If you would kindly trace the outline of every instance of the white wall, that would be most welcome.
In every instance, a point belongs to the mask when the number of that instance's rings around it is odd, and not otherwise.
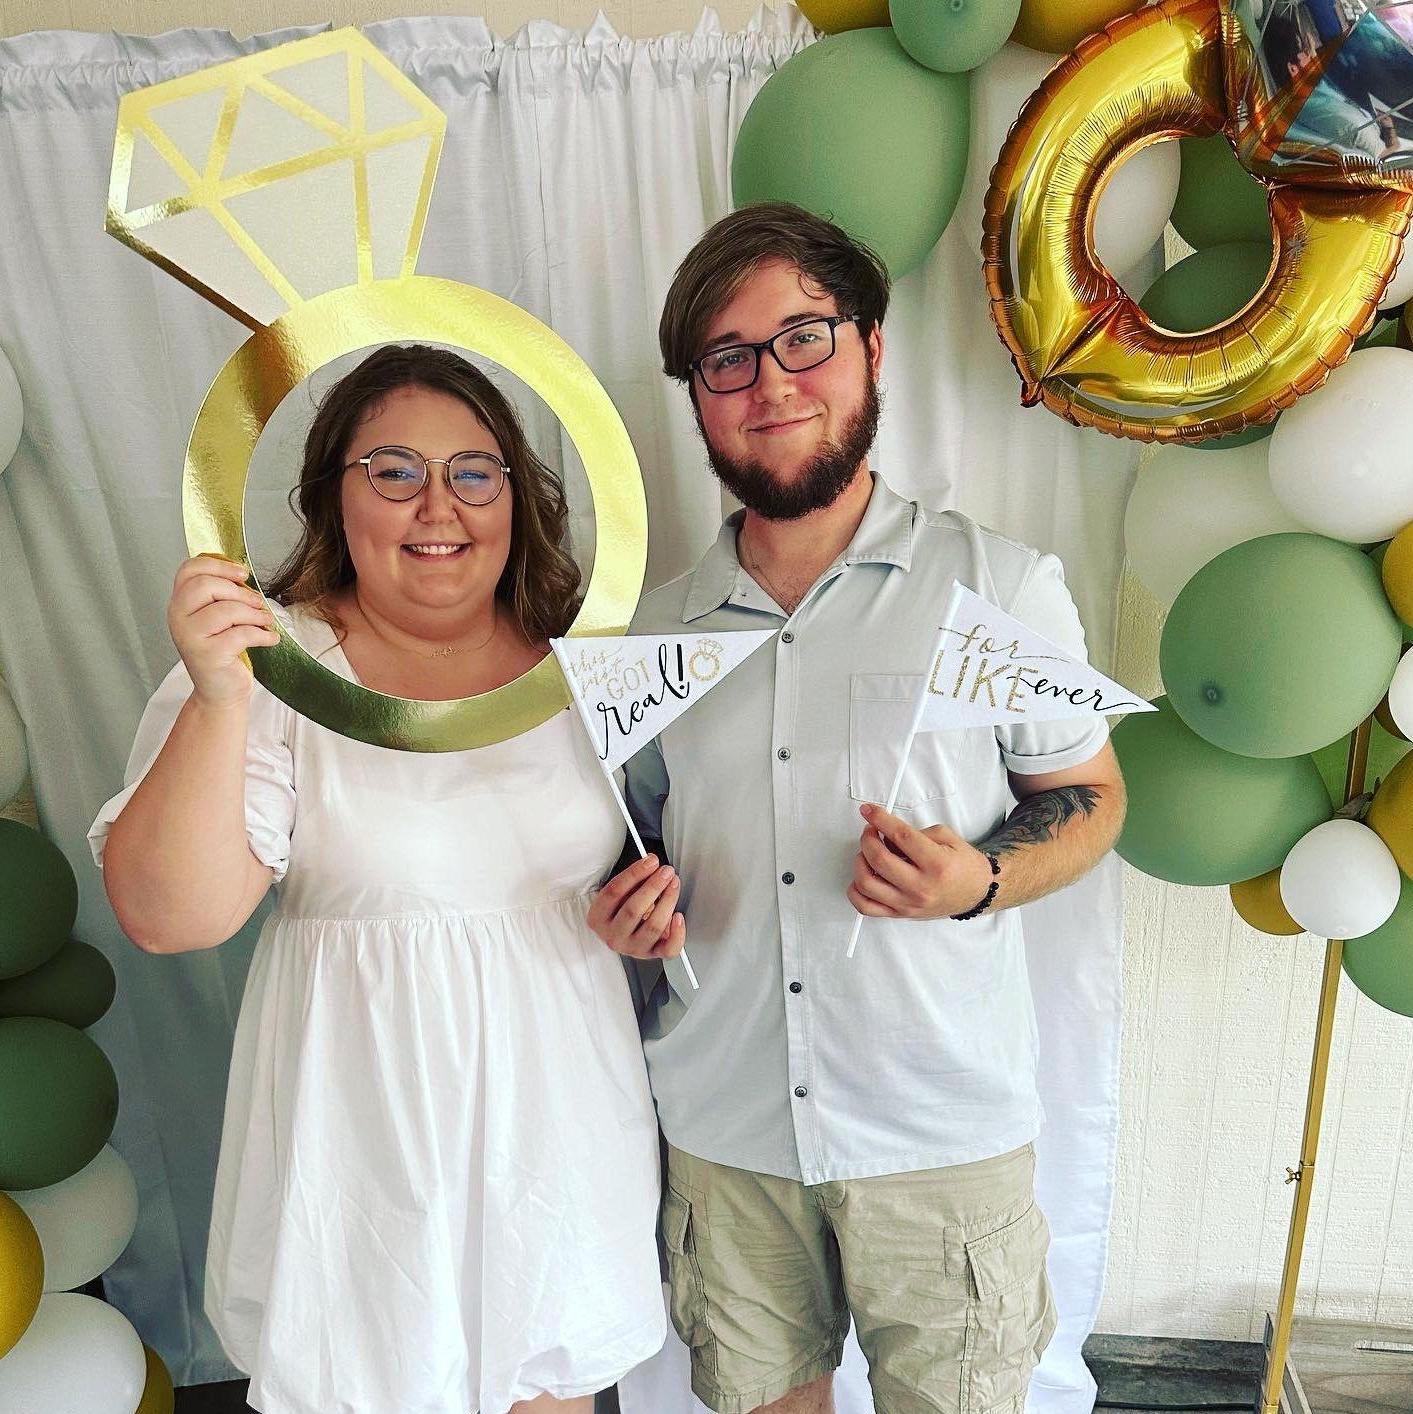
[[[1285,1165],[1296,1165],[1323,949],[1313,938],[1271,939],[1250,930],[1232,913],[1225,891],[1166,886],[1129,871],[1123,1097],[1119,1182],[1102,1330],[1255,1339],[1279,1282],[1292,1190],[1282,1184]],[[1319,1165],[1299,1309],[1303,1313],[1413,1323],[1413,1022],[1383,1012],[1344,985],[1335,1038],[1324,1144]],[[369,0],[0,0],[0,33],[46,28],[111,29],[153,34],[181,25],[219,25],[243,34],[326,19],[353,23],[407,12],[467,12],[467,0],[421,0],[413,7]],[[1162,612],[1131,580],[1124,587],[1117,651],[1118,674],[1131,687],[1156,694],[1156,645]],[[697,0],[605,0],[602,9],[621,33],[643,36],[694,26],[701,12]],[[600,7],[595,0],[484,0],[473,7],[501,34],[534,17],[572,25],[586,25]],[[742,26],[756,9],[755,0],[720,0],[715,7],[725,27]]]

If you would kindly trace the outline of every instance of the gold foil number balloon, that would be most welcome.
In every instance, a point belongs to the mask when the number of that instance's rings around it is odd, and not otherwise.
[[[1113,22],[1058,64],[1023,108],[995,167],[986,205],[983,248],[992,315],[1023,382],[1022,402],[1041,403],[1073,423],[1140,440],[1193,442],[1268,420],[1324,380],[1370,323],[1397,261],[1413,209],[1413,170],[1348,143],[1320,136],[1330,101],[1315,95],[1326,73],[1332,86],[1342,45],[1281,86],[1257,24],[1219,0],[1166,0]],[[1140,148],[1173,137],[1224,134],[1268,187],[1274,254],[1266,284],[1246,306],[1215,327],[1181,335],[1153,324],[1098,260],[1093,251],[1094,208],[1117,165]],[[1306,5],[1267,6],[1268,14],[1304,12]]]

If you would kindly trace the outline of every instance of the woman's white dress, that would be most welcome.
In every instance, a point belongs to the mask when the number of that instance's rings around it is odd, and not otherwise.
[[[655,1237],[658,1190],[658,1135],[629,992],[620,961],[591,934],[584,919],[594,889],[618,855],[625,834],[607,783],[571,711],[503,744],[447,755],[396,752],[347,740],[299,716],[256,684],[248,732],[246,808],[250,846],[276,877],[276,905],[257,942],[235,1034],[206,1268],[205,1308],[232,1362],[251,1375],[249,1403],[268,1414],[497,1414],[542,1392],[564,1399],[601,1389],[660,1348],[666,1334]],[[109,827],[159,750],[192,686],[180,663],[154,695],[139,727],[124,791],[105,806],[90,835],[97,860]],[[298,611],[287,618],[301,644],[338,672],[355,676],[323,621]]]

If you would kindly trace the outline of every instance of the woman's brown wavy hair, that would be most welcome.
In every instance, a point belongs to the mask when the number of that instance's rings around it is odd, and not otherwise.
[[[480,370],[452,351],[417,344],[383,346],[334,384],[322,397],[306,440],[299,483],[289,498],[304,527],[299,543],[273,576],[265,593],[280,604],[308,606],[340,629],[332,597],[356,579],[342,524],[341,489],[348,449],[361,420],[392,392],[403,387],[420,387],[449,394],[463,401],[495,438],[509,467],[509,481],[514,497],[510,551],[496,594],[531,644],[565,634],[577,609],[581,571],[565,547],[568,509],[562,483],[531,450],[513,405]]]

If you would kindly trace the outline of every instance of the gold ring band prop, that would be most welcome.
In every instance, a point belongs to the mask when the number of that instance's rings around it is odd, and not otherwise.
[[[581,457],[592,494],[596,526],[595,564],[570,636],[623,633],[637,604],[646,567],[646,508],[640,468],[622,419],[585,362],[547,326],[509,302],[473,286],[414,274],[446,123],[445,115],[357,29],[343,28],[247,55],[126,94],[120,104],[105,229],[256,332],[225,364],[206,396],[189,442],[182,488],[188,549],[248,562],[243,521],[245,485],[256,441],[283,397],[329,361],[375,344],[414,340],[458,346],[496,362],[534,389],[563,424]],[[384,747],[431,752],[463,750],[505,740],[539,725],[570,703],[569,691],[553,655],[508,685],[478,696],[439,702],[397,698],[355,685],[316,661],[282,630],[279,645],[248,652],[257,679],[296,711],[345,736]]]
[[[213,552],[248,563],[243,526],[244,486],[256,441],[280,401],[304,379],[334,358],[374,344],[405,338],[456,345],[493,360],[531,386],[562,422],[580,454],[593,497],[597,537],[594,567],[570,635],[622,634],[636,606],[646,568],[646,506],[638,463],[622,419],[588,367],[552,330],[507,300],[457,282],[419,275],[337,289],[295,306],[241,346],[218,374],[198,414],[186,460],[182,513],[191,554]],[[273,694],[316,722],[353,739],[400,749],[432,752],[461,750],[505,740],[542,723],[570,703],[569,690],[552,654],[510,684],[477,696],[445,701],[402,699],[363,688],[323,666],[283,631],[279,645],[249,651],[255,676]]]
[[[1022,109],[993,171],[985,212],[983,250],[992,317],[1019,373],[1026,406],[1040,402],[1072,423],[1139,440],[1193,442],[1266,421],[1323,382],[1373,320],[1413,214],[1413,195],[1390,180],[1353,189],[1267,179],[1274,258],[1265,284],[1244,308],[1213,328],[1191,333],[1170,332],[1151,321],[1096,257],[1093,246],[1094,211],[1113,172],[1127,156],[1158,140],[1223,132],[1238,146],[1244,132],[1228,102],[1229,84],[1241,92],[1250,43],[1228,5],[1217,0],[1163,0],[1111,23],[1058,64]]]

